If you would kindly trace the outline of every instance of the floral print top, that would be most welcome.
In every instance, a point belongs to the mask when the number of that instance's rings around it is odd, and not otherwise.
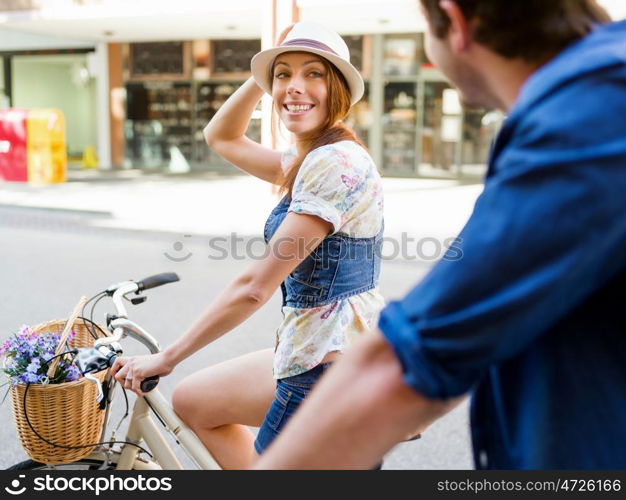
[[[381,180],[373,160],[364,148],[352,141],[342,141],[315,149],[306,156],[295,180],[289,212],[315,215],[333,224],[333,233],[339,233],[358,238],[368,238],[376,236],[381,230],[383,222],[383,197]],[[358,336],[376,325],[378,314],[384,305],[384,301],[377,288],[315,308],[282,307],[283,320],[276,333],[276,344],[273,370],[276,380],[301,374],[317,366],[328,352],[342,352],[353,343]],[[295,145],[283,154],[282,167],[287,170],[296,155]]]

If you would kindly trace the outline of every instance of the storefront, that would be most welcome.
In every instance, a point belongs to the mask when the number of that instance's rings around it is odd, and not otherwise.
[[[260,40],[235,40],[221,41],[195,40],[197,41],[140,43],[128,44],[123,47],[124,75],[126,94],[126,113],[125,128],[126,150],[125,166],[150,169],[158,168],[181,169],[222,169],[231,167],[207,147],[202,136],[202,129],[223,103],[247,77],[251,57],[260,50]],[[261,127],[260,115],[253,117],[247,134],[255,140],[260,141]]]
[[[17,54],[12,57],[12,70],[13,87],[12,96],[13,106],[25,108],[53,108],[61,110],[65,118],[67,151],[70,160],[80,164],[83,154],[88,147],[95,148],[97,144],[97,127],[95,82],[87,67],[88,53],[72,53],[68,51],[57,51],[56,53],[36,54]],[[40,82],[47,82],[43,86]]]
[[[76,155],[96,141],[100,168],[134,168],[175,171],[232,169],[205,146],[201,130],[218,108],[249,75],[249,59],[263,46],[269,46],[277,37],[276,29],[299,19],[316,20],[342,33],[351,47],[352,59],[366,79],[366,97],[353,108],[350,120],[368,146],[377,164],[386,175],[455,178],[480,178],[484,172],[489,148],[502,121],[500,112],[463,109],[456,93],[425,57],[422,37],[427,25],[416,1],[360,2],[353,0],[236,0],[229,2],[198,2],[194,0],[178,0],[175,10],[167,0],[146,0],[130,2],[119,0],[62,1],[66,8],[59,9],[58,0],[11,1],[0,6],[5,30],[1,26],[0,106],[60,106],[68,118],[68,147]],[[247,134],[268,143],[267,109],[254,114]],[[625,16],[623,0],[602,0],[617,20]],[[48,49],[80,49],[95,50],[94,64],[89,65],[89,54],[50,53]],[[47,50],[36,64],[31,50]]]
[[[456,92],[427,60],[423,48],[423,34],[343,36],[350,47],[352,60],[366,80],[366,95],[353,109],[349,121],[364,141],[383,172],[389,176],[458,177],[477,177],[483,175],[489,147],[499,124],[498,116],[485,110],[465,110],[460,106]],[[223,103],[249,75],[250,58],[261,48],[260,40],[204,40],[123,44],[122,48],[123,76],[126,95],[124,134],[126,142],[124,166],[128,168],[187,170],[220,170],[232,168],[208,148],[203,140],[202,129]],[[248,131],[249,138],[261,140],[261,111],[253,115]]]
[[[29,34],[0,29],[0,37],[3,42],[0,48],[0,107],[35,108],[50,108],[59,109],[65,117],[67,150],[70,158],[79,163],[86,148],[98,146],[98,127],[96,81],[93,62],[96,57],[96,43],[55,37]]]

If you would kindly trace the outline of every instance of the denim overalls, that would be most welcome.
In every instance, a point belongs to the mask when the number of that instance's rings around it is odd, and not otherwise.
[[[334,234],[326,237],[320,244],[287,278],[281,285],[284,306],[300,308],[313,308],[368,291],[377,285],[380,272],[380,260],[383,229],[373,238],[354,238],[340,234]],[[291,200],[286,195],[273,210],[267,220],[264,231],[264,240],[268,243],[286,216]]]
[[[326,237],[319,245],[285,280],[281,285],[284,306],[300,308],[314,308],[373,289],[378,284],[383,229],[373,238],[354,238],[340,234],[334,234]],[[323,363],[302,374],[278,380],[274,399],[265,417],[254,444],[256,451],[260,454],[266,449],[296,410],[318,379],[329,367],[331,363]],[[264,233],[265,242],[269,242],[286,216],[291,200],[286,195],[273,210],[266,223]]]

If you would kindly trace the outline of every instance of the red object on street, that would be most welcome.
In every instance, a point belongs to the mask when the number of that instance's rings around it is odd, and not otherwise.
[[[27,169],[27,124],[28,110],[19,108],[8,108],[6,109],[0,109],[0,177],[8,181],[16,181],[27,182],[28,178]]]

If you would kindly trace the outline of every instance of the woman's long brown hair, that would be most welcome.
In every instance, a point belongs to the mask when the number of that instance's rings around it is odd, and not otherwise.
[[[287,194],[291,197],[294,183],[297,175],[306,155],[319,147],[347,140],[353,141],[366,148],[355,132],[343,123],[351,108],[351,96],[348,85],[342,73],[331,63],[324,58],[320,58],[326,69],[326,80],[328,88],[328,114],[324,123],[317,129],[311,133],[311,137],[307,139],[307,147],[295,158],[281,182],[280,191]],[[271,81],[273,81],[274,69],[272,65],[271,74]]]

